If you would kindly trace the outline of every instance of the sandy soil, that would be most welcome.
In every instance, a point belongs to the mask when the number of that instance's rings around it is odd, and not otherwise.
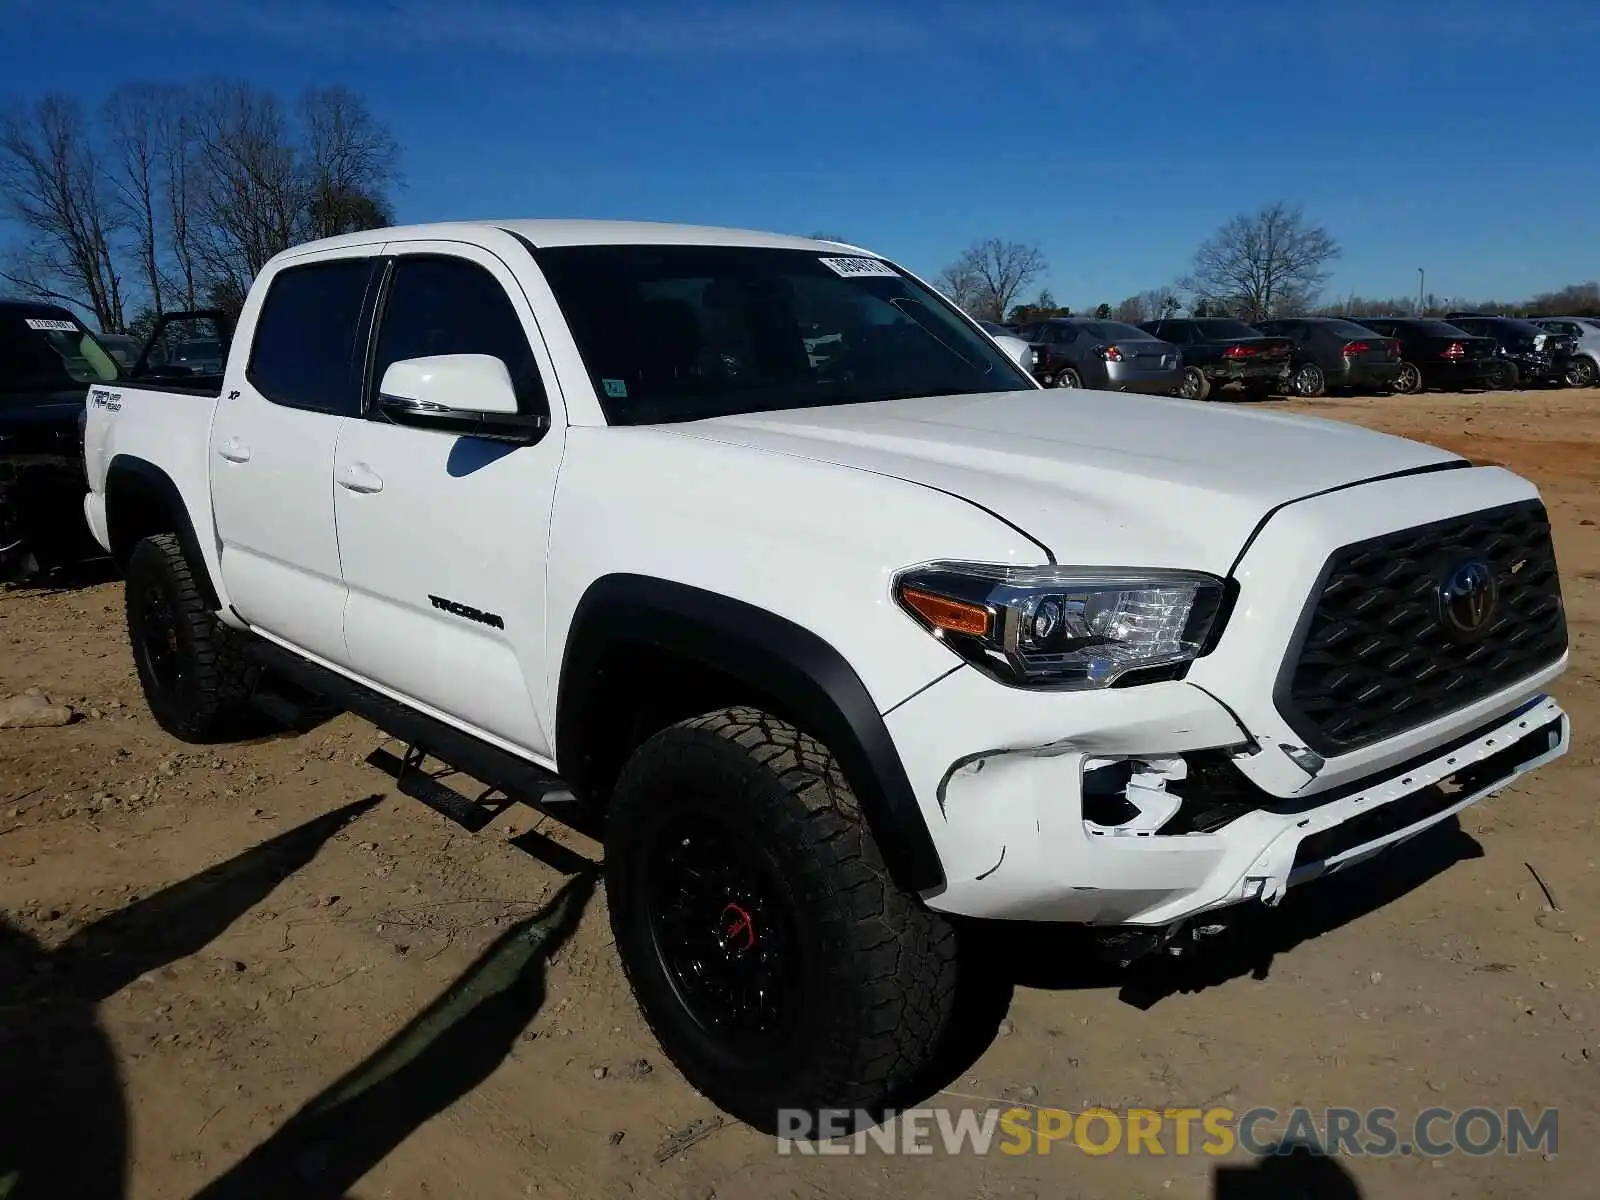
[[[310,731],[202,751],[162,735],[144,710],[126,646],[118,583],[0,593],[0,697],[36,687],[84,714],[67,728],[0,732],[0,1138],[32,1150],[31,1181],[59,1197],[710,1197],[1204,1197],[1220,1194],[1211,1157],[1089,1156],[1063,1145],[1046,1157],[780,1157],[772,1139],[721,1119],[662,1059],[621,980],[600,896],[528,852],[538,817],[518,807],[472,835],[406,797],[364,759],[383,737],[348,715]],[[1004,1097],[1079,1111],[1090,1106],[1391,1106],[1407,1116],[1429,1106],[1560,1107],[1559,1155],[1345,1160],[1364,1195],[1417,1197],[1592,1196],[1600,1075],[1595,770],[1600,763],[1600,393],[1543,392],[1284,404],[1432,441],[1528,474],[1543,487],[1555,521],[1574,644],[1573,667],[1557,688],[1578,729],[1571,755],[1375,868],[1304,889],[1255,928],[1181,971],[1167,965],[1121,976],[1091,967],[1062,939],[1022,930],[993,966],[988,1008],[975,1009],[932,1104],[953,1109]],[[593,859],[599,848],[558,832],[570,848]],[[1563,909],[1549,912],[1529,863]]]

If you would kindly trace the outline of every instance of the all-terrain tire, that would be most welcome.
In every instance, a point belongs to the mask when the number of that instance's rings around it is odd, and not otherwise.
[[[258,669],[245,654],[242,635],[221,623],[207,605],[177,536],[165,534],[144,538],[135,545],[126,570],[125,611],[137,672],[150,709],[160,727],[182,741],[201,744],[224,740],[245,731]]]
[[[952,924],[895,886],[836,761],[825,746],[788,724],[752,708],[723,709],[674,725],[647,740],[625,764],[606,816],[606,883],[615,942],[635,995],[662,1048],[693,1086],[730,1114],[761,1130],[775,1131],[781,1110],[874,1110],[924,1073],[943,1042],[956,997],[956,931]],[[772,1000],[787,1016],[758,1052],[737,1041],[726,1018],[716,1018],[716,1001],[696,1001],[700,980],[687,979],[672,959],[685,955],[684,941],[662,938],[663,927],[681,929],[686,912],[709,905],[663,901],[663,886],[697,837],[731,848],[728,861],[747,861],[766,889],[760,902],[737,910],[750,929],[735,924],[734,952],[757,952],[758,938],[773,937],[790,953],[785,988]],[[728,887],[730,906],[746,894]]]

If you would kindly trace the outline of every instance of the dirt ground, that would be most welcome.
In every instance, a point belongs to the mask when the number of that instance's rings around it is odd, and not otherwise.
[[[666,1063],[642,1024],[613,955],[602,897],[532,853],[537,815],[515,807],[473,835],[398,792],[365,758],[384,738],[349,715],[312,730],[208,750],[179,746],[146,715],[126,646],[118,583],[61,589],[0,592],[0,697],[37,687],[83,714],[67,727],[0,733],[0,1137],[33,1158],[16,1195],[166,1197],[864,1197],[1208,1197],[1221,1194],[1213,1157],[1087,1155],[1066,1143],[1047,1155],[782,1157],[773,1139],[721,1119]],[[1064,1108],[1390,1106],[1407,1118],[1430,1106],[1560,1108],[1559,1154],[1342,1159],[1366,1197],[1593,1197],[1600,1093],[1600,871],[1596,871],[1596,766],[1600,764],[1600,392],[1533,392],[1283,404],[1431,441],[1530,475],[1544,490],[1554,521],[1575,652],[1557,692],[1577,728],[1569,756],[1373,867],[1302,889],[1247,933],[1193,961],[1120,974],[1090,967],[1066,941],[1025,930],[990,967],[991,1007],[973,1011],[933,1105],[951,1109],[1015,1100]],[[561,833],[579,854],[597,858],[598,847]],[[1530,863],[1561,907],[1551,912]]]

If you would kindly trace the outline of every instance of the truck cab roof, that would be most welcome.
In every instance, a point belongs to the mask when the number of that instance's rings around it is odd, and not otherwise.
[[[431,239],[475,242],[494,231],[509,233],[536,247],[595,245],[697,245],[832,250],[848,250],[863,254],[871,253],[849,244],[775,233],[718,227],[654,222],[581,219],[512,219],[426,223],[374,229],[301,244],[283,253],[286,258],[343,247],[368,246],[390,241]]]

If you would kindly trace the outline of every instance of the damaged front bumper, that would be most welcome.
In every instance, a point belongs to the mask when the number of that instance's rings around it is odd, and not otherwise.
[[[1247,900],[1275,905],[1289,887],[1360,861],[1421,832],[1565,752],[1571,739],[1568,718],[1549,696],[1502,694],[1496,715],[1444,742],[1416,743],[1405,761],[1329,790],[1287,797],[1264,792],[1239,765],[1264,752],[1226,707],[1198,687],[1181,682],[1046,697],[995,689],[974,672],[962,671],[896,709],[887,718],[944,860],[947,883],[924,900],[937,910],[977,917],[1162,928]],[[971,740],[975,725],[992,727],[985,748],[952,755],[951,742]],[[1063,740],[1062,727],[1080,731]]]

